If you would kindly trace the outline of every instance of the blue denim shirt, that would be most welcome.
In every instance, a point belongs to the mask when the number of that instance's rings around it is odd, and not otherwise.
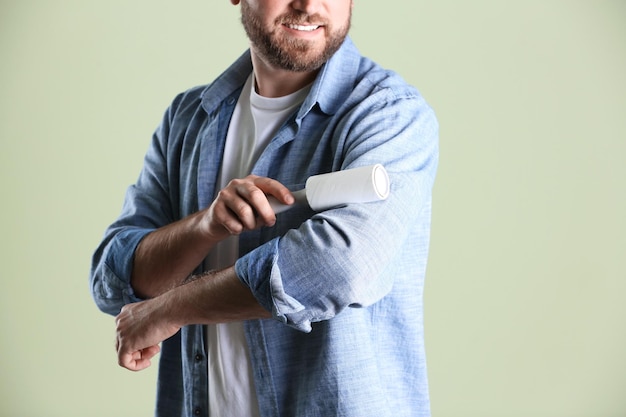
[[[347,205],[318,213],[300,207],[279,214],[275,226],[240,235],[241,256],[235,264],[238,276],[274,319],[247,321],[245,327],[261,414],[265,416],[377,416],[430,416],[423,334],[423,290],[430,231],[431,195],[438,159],[438,127],[434,113],[417,91],[396,75],[361,56],[349,38],[337,53],[324,65],[300,109],[288,119],[259,158],[252,173],[274,178],[296,191],[312,175],[378,163],[386,167],[391,181],[390,197],[382,202]],[[210,85],[192,89],[175,98],[154,135],[137,182],[128,189],[122,213],[109,228],[94,255],[90,279],[92,294],[99,308],[116,315],[124,304],[139,301],[130,285],[133,252],[145,234],[208,206],[214,197],[227,128],[242,85],[252,69],[248,51]],[[202,326],[188,326],[162,344],[159,369],[156,415],[165,417],[207,415],[209,406],[205,340]]]

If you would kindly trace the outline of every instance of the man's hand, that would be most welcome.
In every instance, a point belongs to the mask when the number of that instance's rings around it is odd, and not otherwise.
[[[286,187],[276,180],[254,176],[248,177],[231,181],[219,194],[211,206],[175,222],[162,227],[146,236],[139,244],[135,252],[131,282],[135,295],[143,299],[156,297],[182,284],[209,253],[216,244],[234,234],[264,226],[272,226],[275,222],[275,215],[266,196],[271,195],[283,204],[293,204],[295,200],[292,194]]]
[[[163,305],[158,298],[146,301],[127,305],[123,307],[120,313],[116,318],[117,332],[116,345],[119,365],[132,371],[139,371],[151,366],[150,359],[160,352],[159,343],[174,335],[181,328],[168,322],[168,317],[160,311]]]
[[[277,198],[282,204],[293,204],[295,200],[289,189],[277,181],[269,178],[250,175],[245,178],[232,180],[226,187],[219,192],[217,197],[209,208],[207,213],[209,220],[209,233],[216,238],[223,239],[229,234],[237,235],[246,230],[252,230],[265,226],[273,226],[276,220],[276,216],[267,199],[267,195],[271,195]]]

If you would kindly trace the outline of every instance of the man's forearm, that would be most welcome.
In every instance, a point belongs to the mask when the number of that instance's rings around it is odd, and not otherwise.
[[[236,274],[234,265],[223,270],[207,272],[183,285],[167,292],[161,297],[165,303],[166,315],[181,327],[192,324],[215,324],[271,317],[271,314],[260,305],[249,288],[242,283]]]
[[[134,257],[131,284],[137,296],[144,298],[152,298],[164,293],[182,284],[193,271],[202,261],[219,239],[208,236],[204,224],[205,220],[203,212],[198,212],[181,220],[161,228],[147,235],[137,247]]]

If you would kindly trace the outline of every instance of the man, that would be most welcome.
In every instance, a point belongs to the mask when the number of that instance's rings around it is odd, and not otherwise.
[[[209,86],[192,89],[176,97],[154,135],[137,183],[129,188],[121,216],[109,227],[93,259],[90,281],[93,298],[103,311],[116,315],[118,363],[129,370],[143,370],[160,351],[157,416],[430,416],[423,338],[422,297],[430,228],[431,194],[437,163],[437,124],[434,114],[416,90],[359,54],[347,35],[353,6],[351,0],[230,0],[241,7],[242,22],[250,41],[250,49]],[[384,202],[348,205],[316,213],[300,205],[275,216],[267,196],[289,205],[295,201],[291,191],[302,188],[308,176],[378,163],[386,166],[391,182],[391,193]]]

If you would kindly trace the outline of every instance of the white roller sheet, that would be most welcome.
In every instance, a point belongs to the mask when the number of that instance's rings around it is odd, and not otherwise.
[[[346,204],[353,203],[364,203],[383,200],[387,198],[390,190],[390,182],[386,171],[381,164],[367,166],[312,176],[307,179],[304,189],[292,193],[297,201],[292,205],[282,205],[273,197],[267,197],[276,214],[299,205],[305,204],[315,211],[321,211]]]

